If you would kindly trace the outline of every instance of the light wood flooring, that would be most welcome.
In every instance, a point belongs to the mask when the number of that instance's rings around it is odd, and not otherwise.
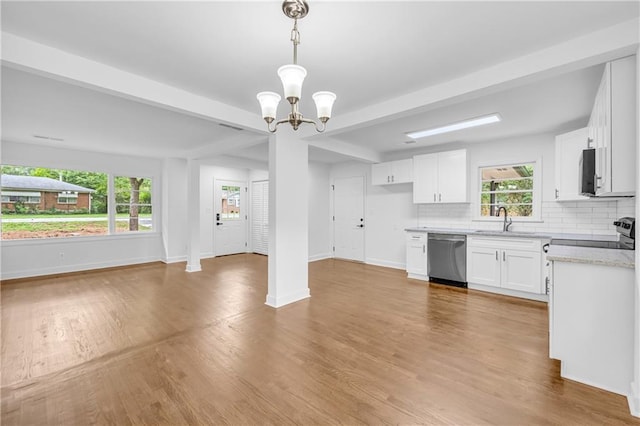
[[[640,420],[629,416],[626,398],[560,378],[558,362],[548,359],[547,314],[546,304],[410,280],[403,271],[335,260],[310,263],[311,298],[276,310],[266,306],[267,257],[256,255],[237,255],[204,260],[202,273],[185,273],[183,264],[154,264],[2,284],[2,425],[171,424],[497,424],[514,425],[547,424],[640,424]]]

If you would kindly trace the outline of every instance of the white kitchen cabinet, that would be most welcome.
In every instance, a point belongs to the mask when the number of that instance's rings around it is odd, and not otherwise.
[[[406,249],[406,270],[409,278],[428,280],[427,261],[427,233],[423,232],[407,232]]]
[[[545,294],[546,290],[542,278],[542,249],[541,240],[537,239],[486,237],[478,237],[468,236],[467,241],[467,280],[471,289],[475,285],[498,288],[518,292],[540,294]],[[507,293],[514,295],[518,293]]]
[[[590,148],[596,148],[596,196],[626,196],[635,195],[635,174],[636,126],[636,56],[630,56],[605,64],[605,70],[594,103],[588,126]]]
[[[583,150],[588,148],[588,127],[556,136],[555,141],[555,200],[562,201],[590,200],[587,196],[580,195],[580,187],[581,183],[580,174],[580,162]]]
[[[560,375],[563,377],[623,395],[628,395],[629,385],[633,380],[634,340],[634,269],[596,264],[552,261],[553,282],[549,308],[550,312],[550,356],[561,361]]]
[[[404,159],[406,160],[401,160],[372,164],[371,174],[372,178],[372,185],[382,185],[404,183],[409,183],[413,182],[413,159]]]
[[[414,203],[461,203],[468,202],[467,193],[467,159],[466,150],[459,150],[413,156],[413,172],[414,182],[413,193]]]

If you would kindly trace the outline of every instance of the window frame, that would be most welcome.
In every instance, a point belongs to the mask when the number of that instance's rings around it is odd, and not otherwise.
[[[533,159],[529,158],[521,159],[518,158],[507,161],[495,162],[487,162],[477,165],[476,176],[475,194],[473,206],[474,210],[472,217],[472,221],[502,222],[504,220],[503,216],[481,216],[482,198],[482,169],[494,167],[511,167],[519,165],[531,164],[533,168],[532,211],[532,216],[509,216],[513,222],[542,222],[541,216],[542,196],[542,158]]]
[[[27,245],[35,243],[55,242],[79,240],[91,240],[129,238],[148,238],[160,234],[161,227],[160,205],[161,199],[160,174],[143,170],[141,172],[127,173],[120,170],[112,170],[106,171],[100,168],[93,169],[81,168],[65,165],[41,165],[35,166],[31,163],[15,162],[0,163],[0,165],[27,167],[40,167],[50,169],[60,169],[72,171],[79,171],[93,173],[101,173],[107,176],[107,210],[106,214],[108,223],[107,232],[103,234],[80,235],[37,238],[3,239],[0,234],[0,242],[4,245]],[[140,178],[150,179],[151,203],[142,203],[138,205],[151,207],[152,228],[143,232],[137,231],[130,231],[116,232],[115,223],[115,194],[114,177],[134,175]],[[56,196],[56,203],[59,197]]]

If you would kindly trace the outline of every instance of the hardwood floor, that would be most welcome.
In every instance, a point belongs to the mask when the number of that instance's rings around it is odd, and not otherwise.
[[[2,284],[2,425],[80,424],[382,424],[640,424],[640,420],[629,415],[625,397],[559,378],[559,364],[547,357],[547,312],[545,304],[409,280],[403,271],[334,260],[310,263],[311,298],[276,310],[265,305],[267,271],[266,256],[236,255],[202,261],[203,273],[185,273],[183,264],[158,264]]]

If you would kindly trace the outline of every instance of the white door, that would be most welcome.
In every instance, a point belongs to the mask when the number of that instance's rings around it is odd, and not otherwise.
[[[457,150],[453,151],[443,152],[438,154],[438,202],[445,202],[449,203],[456,202],[467,202],[467,171],[466,150]]]
[[[467,246],[467,281],[470,283],[497,287],[501,287],[501,273],[500,250],[494,248],[490,248]]]
[[[214,209],[215,214],[214,221],[214,234],[215,252],[216,256],[242,253],[246,251],[247,243],[247,205],[245,201],[246,197],[246,182],[217,180],[216,179],[214,199],[215,204]]]
[[[268,181],[256,181],[252,183],[251,199],[252,197],[251,210],[251,232],[252,248],[253,252],[265,255],[269,254],[268,253]]]
[[[340,178],[334,179],[334,255],[338,258],[364,262],[364,177],[360,177]]]
[[[413,187],[413,203],[434,203],[438,202],[438,154],[426,154],[422,155],[414,156],[413,165],[413,176],[414,180]]]
[[[516,250],[504,250],[502,253],[503,266],[502,264],[502,287],[510,289],[542,294],[541,261],[541,256],[539,252],[524,251]]]

